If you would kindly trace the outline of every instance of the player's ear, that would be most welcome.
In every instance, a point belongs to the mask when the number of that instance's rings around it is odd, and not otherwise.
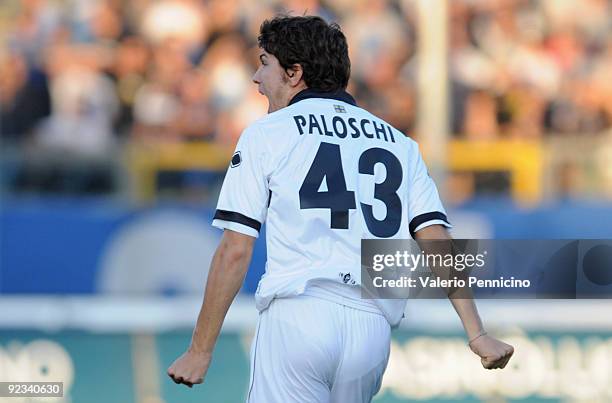
[[[302,79],[303,75],[303,70],[301,65],[299,64],[295,64],[286,70],[286,71],[288,78],[290,84],[295,87],[299,84]]]

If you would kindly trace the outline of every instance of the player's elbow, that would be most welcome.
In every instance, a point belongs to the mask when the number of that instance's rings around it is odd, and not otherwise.
[[[252,254],[255,238],[249,236],[226,230],[217,251],[218,256],[223,266],[227,268],[234,268],[246,270]]]
[[[227,246],[219,250],[219,255],[224,267],[229,267],[242,266],[244,262],[250,260],[250,254],[246,247],[231,245],[227,245]]]

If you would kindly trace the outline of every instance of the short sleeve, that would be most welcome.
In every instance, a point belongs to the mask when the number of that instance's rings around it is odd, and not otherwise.
[[[408,193],[409,205],[408,209],[409,227],[410,234],[414,238],[417,231],[431,225],[439,224],[448,228],[452,227],[447,218],[446,213],[441,201],[435,184],[429,174],[416,144],[414,144],[413,160],[411,172],[411,178]]]
[[[241,135],[224,179],[212,225],[222,229],[229,229],[249,236],[258,237],[262,225],[266,217],[269,193],[268,179],[264,171],[264,162],[266,157],[263,145],[258,137],[259,131],[255,128],[247,128]]]

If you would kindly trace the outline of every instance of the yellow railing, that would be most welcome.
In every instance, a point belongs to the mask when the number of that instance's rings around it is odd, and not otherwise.
[[[127,163],[135,186],[136,196],[141,201],[150,200],[155,197],[157,186],[156,180],[158,172],[163,171],[199,170],[204,171],[225,171],[229,163],[234,147],[209,143],[159,143],[157,144],[133,144],[128,148],[127,157]]]
[[[505,171],[510,173],[511,181],[511,196],[519,202],[530,203],[538,202],[542,198],[543,162],[542,142],[538,141],[512,140],[476,141],[454,140],[448,143],[448,158],[447,169],[451,171],[467,171],[476,172]]]
[[[448,143],[447,170],[454,171],[485,172],[490,171],[505,171],[510,173],[511,181],[511,193],[514,199],[520,202],[531,203],[541,200],[543,155],[541,142],[532,141],[504,140],[485,142],[454,140]],[[155,197],[157,173],[161,171],[199,170],[206,171],[224,171],[228,165],[234,147],[203,143],[165,143],[161,144],[132,145],[128,148],[127,163],[133,177],[137,198],[141,200],[149,200]]]

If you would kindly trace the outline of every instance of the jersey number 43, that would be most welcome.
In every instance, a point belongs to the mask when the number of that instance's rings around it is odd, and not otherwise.
[[[331,217],[331,229],[349,229],[349,210],[356,208],[355,192],[347,189],[343,170],[339,145],[322,142],[310,168],[299,191],[300,209],[330,209]],[[381,220],[376,219],[373,214],[373,206],[365,203],[359,203],[368,229],[372,235],[382,238],[387,238],[396,234],[400,228],[402,212],[401,200],[397,193],[402,181],[402,167],[400,162],[394,154],[387,150],[380,148],[371,148],[364,151],[361,155],[358,162],[358,169],[360,174],[374,175],[374,167],[376,163],[382,163],[386,170],[386,177],[383,182],[375,184],[374,197],[383,202],[386,206],[387,213],[385,218]],[[327,177],[327,191],[319,191],[321,184]]]

